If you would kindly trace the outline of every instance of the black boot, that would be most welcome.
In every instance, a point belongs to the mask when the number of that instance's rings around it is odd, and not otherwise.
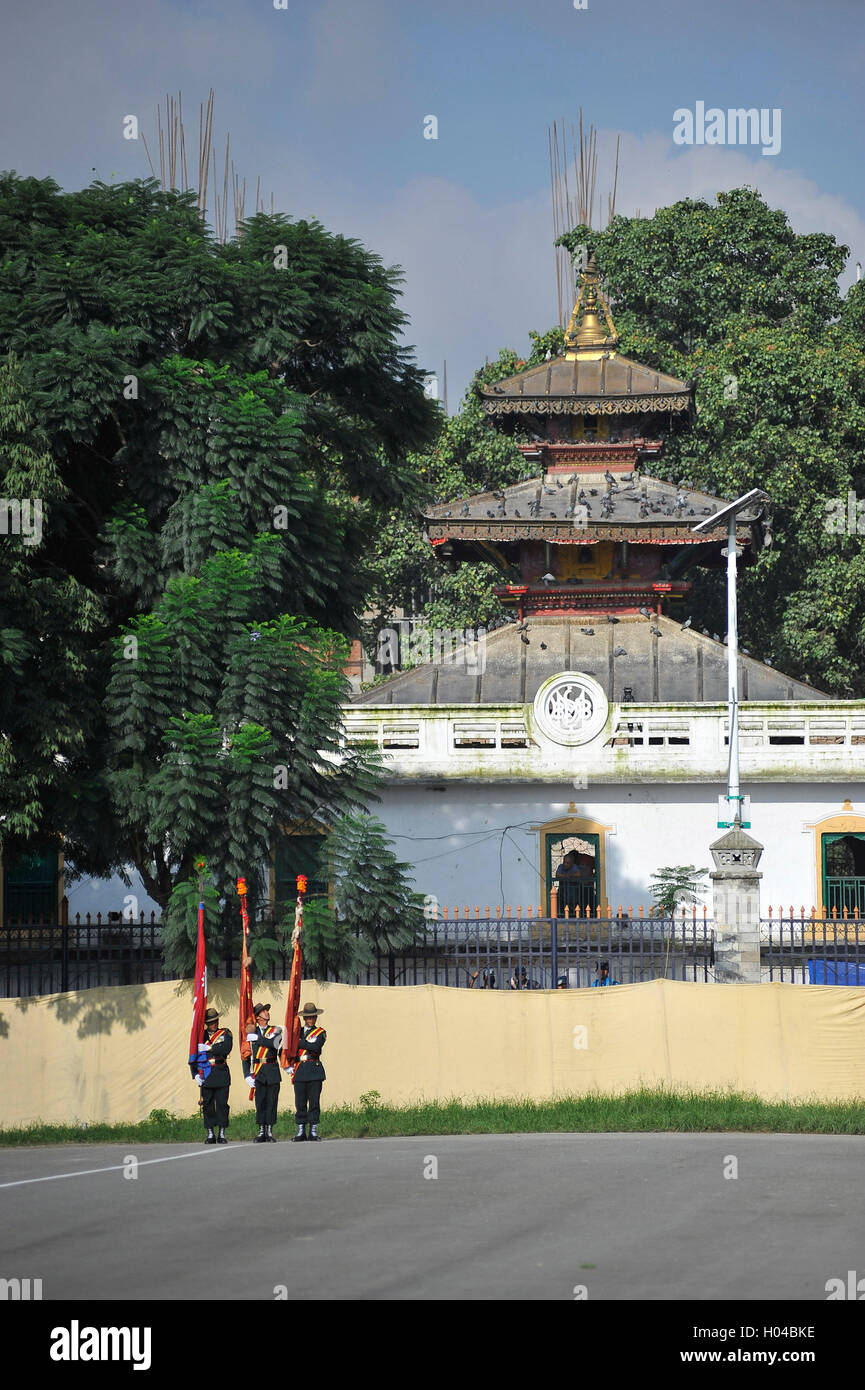
[[[305,1129],[304,1125],[298,1125],[296,1135],[292,1137],[292,1142],[304,1142],[306,1139]]]
[[[260,1125],[258,1133],[253,1142],[256,1143],[267,1143],[267,1138],[264,1125]]]
[[[276,1142],[275,1138],[273,1134],[273,1126],[269,1124],[266,1128],[266,1136],[267,1142]]]
[[[209,1145],[216,1143],[216,1138],[214,1132],[212,1128],[208,1128],[207,1132],[207,1136],[204,1142]]]
[[[317,1125],[311,1124],[308,1139],[314,1142],[319,1142],[320,1138]]]
[[[220,1144],[227,1144],[226,1132],[224,1127],[220,1127],[218,1132],[217,1143]]]

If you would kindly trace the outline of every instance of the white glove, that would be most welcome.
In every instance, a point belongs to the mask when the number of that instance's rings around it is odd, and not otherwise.
[[[211,1044],[207,1042],[201,1041],[198,1046],[200,1051],[207,1051],[211,1050]]]
[[[203,1079],[200,1076],[196,1075],[194,1079],[196,1084],[201,1087],[203,1083]]]
[[[254,1087],[256,1083],[256,1079],[254,1075],[249,1075],[246,1079],[250,1087]]]
[[[252,1042],[257,1041],[258,1035],[257,1033],[247,1033],[246,1040]]]

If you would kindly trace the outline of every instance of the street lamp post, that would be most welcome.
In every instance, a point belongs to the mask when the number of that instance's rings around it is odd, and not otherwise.
[[[760,521],[765,515],[765,505],[770,501],[767,493],[755,488],[691,528],[693,534],[708,534],[726,523],[728,540],[726,553],[727,570],[728,724],[729,737],[728,780],[726,800],[726,820],[718,819],[718,828],[749,827],[749,798],[742,796],[740,790],[739,768],[737,675],[738,671],[738,640],[736,584],[737,566],[736,527],[738,518],[756,504],[760,508],[755,515],[742,518],[753,523]],[[723,812],[724,797],[719,797],[719,813]]]

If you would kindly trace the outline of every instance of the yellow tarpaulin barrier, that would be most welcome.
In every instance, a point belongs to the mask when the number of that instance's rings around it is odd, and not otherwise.
[[[425,1098],[548,1098],[598,1091],[612,1095],[642,1085],[668,1085],[678,1089],[730,1088],[771,1100],[854,1100],[865,1095],[865,988],[776,984],[711,985],[661,980],[634,985],[554,992],[477,991],[436,986],[366,987],[305,982],[301,996],[325,1010],[319,1023],[326,1028],[324,1107],[355,1101],[365,1092],[378,1091],[384,1103],[405,1103]],[[190,1076],[186,1055],[192,1012],[191,984],[186,981],[99,989],[27,999],[0,1000],[2,1124],[140,1121],[156,1108],[188,1116],[197,1110],[198,1090]],[[252,1109],[242,1082],[237,1030],[238,982],[215,981],[208,996],[236,1037],[231,1065],[233,1114]],[[272,1022],[283,1023],[285,984],[260,986],[255,997],[272,1002]],[[281,1109],[293,1108],[293,1096],[286,1084]]]

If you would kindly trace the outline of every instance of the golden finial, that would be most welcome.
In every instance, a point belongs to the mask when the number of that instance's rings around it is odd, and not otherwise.
[[[600,288],[600,276],[596,260],[593,254],[580,276],[581,283],[577,298],[564,338],[565,356],[567,360],[584,359],[599,359],[605,355],[613,358],[618,339],[608,304]],[[599,307],[603,314],[607,329],[605,330],[598,313]]]

